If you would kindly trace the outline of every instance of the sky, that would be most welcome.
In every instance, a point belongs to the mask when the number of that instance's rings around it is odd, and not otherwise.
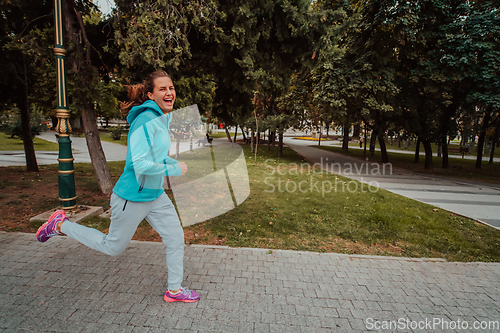
[[[99,7],[102,13],[105,15],[109,14],[111,12],[111,8],[115,6],[114,0],[94,0],[94,1]]]

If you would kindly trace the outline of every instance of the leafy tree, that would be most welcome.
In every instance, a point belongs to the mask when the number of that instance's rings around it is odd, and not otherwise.
[[[315,32],[309,1],[296,0],[290,1],[252,0],[254,1],[220,1],[220,11],[224,14],[219,25],[221,31],[214,35],[216,43],[209,49],[209,54],[213,56],[213,63],[209,64],[217,84],[214,113],[219,118],[229,121],[236,119],[245,119],[255,107],[251,104],[255,93],[266,115],[278,116],[280,112],[277,103],[278,97],[286,92],[290,84],[289,80],[294,71],[302,67],[305,57],[310,57],[313,53],[312,37]]]
[[[468,109],[477,110],[481,120],[481,128],[478,141],[476,168],[481,168],[483,149],[487,129],[494,124],[499,116],[500,105],[500,7],[497,1],[465,2],[461,5],[462,15],[450,25],[457,32],[448,36],[447,44],[450,51],[444,58],[444,62],[456,73],[461,73],[463,77],[460,83],[460,96],[465,96],[464,103],[476,107]]]
[[[43,79],[36,75],[38,73],[37,68],[44,68],[47,62],[43,49],[37,49],[39,36],[46,37],[46,32],[50,31],[51,17],[51,10],[46,1],[1,1],[0,6],[0,46],[2,50],[0,54],[0,68],[3,75],[0,81],[2,91],[1,102],[5,109],[16,106],[20,112],[22,136],[26,158],[27,171],[39,171],[33,145],[30,116],[31,102],[30,98],[31,90],[35,89]]]
[[[116,9],[113,13],[111,21],[114,29],[114,44],[107,47],[109,51],[114,50],[118,53],[122,72],[131,80],[141,82],[148,73],[158,69],[164,69],[172,76],[178,95],[176,106],[183,107],[197,103],[202,113],[208,113],[212,107],[214,88],[214,83],[212,78],[203,67],[203,60],[205,56],[203,52],[204,42],[219,29],[213,25],[220,14],[214,1],[200,1],[196,2],[177,0],[158,1],[154,0],[139,1],[135,0],[116,0]]]
[[[70,99],[71,107],[76,109],[81,110],[82,122],[89,153],[97,180],[101,191],[106,194],[111,194],[113,183],[99,137],[96,120],[95,105],[101,95],[102,79],[101,73],[109,74],[108,66],[103,60],[104,49],[106,40],[104,35],[96,33],[95,14],[96,7],[91,1],[87,0],[62,1],[62,15],[64,20],[66,44],[68,69],[67,74],[67,80],[71,88]]]
[[[313,81],[313,71],[304,67],[304,69],[292,75],[290,88],[288,93],[280,97],[278,101],[279,108],[286,110],[287,114],[292,116],[294,120],[294,123],[292,127],[302,130],[310,130],[317,125],[317,121],[320,110],[317,103],[314,102]]]
[[[441,66],[441,59],[444,53],[442,44],[448,32],[447,28],[457,17],[457,2],[452,0],[433,1],[422,0],[411,2],[383,1],[369,1],[360,7],[364,13],[362,22],[361,37],[355,44],[361,46],[356,49],[361,53],[363,45],[367,45],[368,49],[364,51],[359,64],[370,65],[364,77],[362,94],[363,102],[370,111],[381,147],[385,146],[383,135],[392,123],[406,123],[410,132],[417,133],[426,153],[425,168],[432,168],[432,155],[431,142],[438,141],[440,129],[446,136],[449,120],[456,110],[458,105],[454,104],[450,92],[450,72]],[[405,121],[400,121],[402,116]]]

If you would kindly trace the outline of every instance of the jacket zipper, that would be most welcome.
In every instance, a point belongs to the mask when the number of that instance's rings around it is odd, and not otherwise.
[[[138,193],[141,193],[142,189],[143,191],[145,180],[145,175],[143,175],[142,178],[141,184],[139,188]]]

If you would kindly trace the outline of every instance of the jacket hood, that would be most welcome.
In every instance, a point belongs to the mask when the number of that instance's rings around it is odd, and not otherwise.
[[[132,107],[126,119],[129,124],[131,125],[133,121],[137,118],[137,116],[146,110],[149,109],[155,112],[158,116],[162,116],[163,114],[161,110],[157,104],[153,101],[152,100],[148,100],[142,104],[141,105]]]

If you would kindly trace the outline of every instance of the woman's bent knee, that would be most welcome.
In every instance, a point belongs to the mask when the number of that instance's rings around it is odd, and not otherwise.
[[[102,247],[101,251],[108,255],[113,256],[117,256],[124,252],[127,246],[112,246],[114,245],[107,243],[109,244],[103,244],[103,249]]]

